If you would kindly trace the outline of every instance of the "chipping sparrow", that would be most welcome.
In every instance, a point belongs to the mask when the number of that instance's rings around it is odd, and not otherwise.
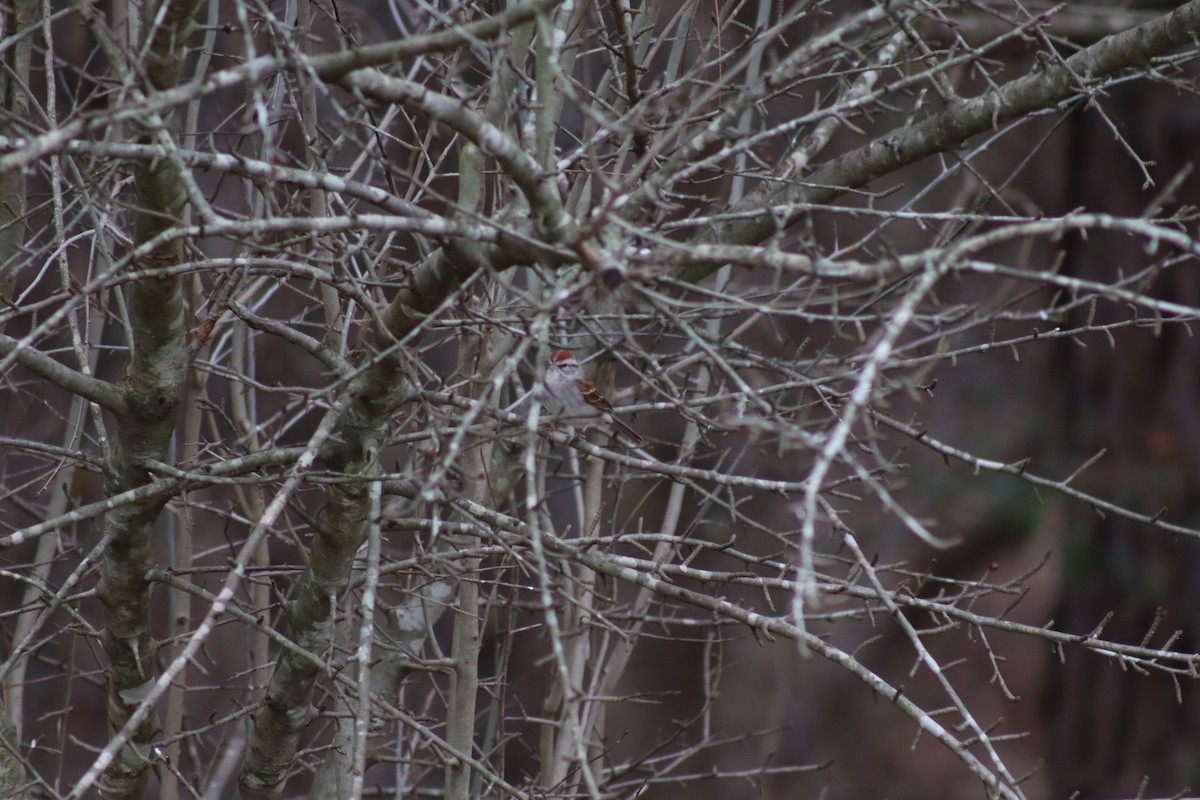
[[[614,414],[612,405],[585,373],[574,356],[568,350],[558,350],[551,355],[547,371],[545,383],[547,397],[545,405],[552,414],[566,419],[575,418],[586,420],[600,417],[615,424],[636,443],[643,443],[642,439],[633,429]]]

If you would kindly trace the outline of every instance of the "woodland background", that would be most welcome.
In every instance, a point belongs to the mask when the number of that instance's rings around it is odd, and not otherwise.
[[[1199,788],[1200,562],[1200,272],[1197,268],[1200,4],[645,0],[112,2],[0,2],[0,594],[0,797],[689,797],[1165,797]],[[647,443],[633,448],[597,429],[575,437],[540,416],[539,376],[557,347],[570,347]]]

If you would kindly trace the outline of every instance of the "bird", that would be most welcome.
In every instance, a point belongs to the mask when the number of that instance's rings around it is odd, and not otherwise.
[[[554,415],[565,418],[591,419],[600,418],[613,423],[635,443],[640,444],[644,441],[632,428],[615,414],[611,403],[584,372],[578,361],[570,351],[560,349],[551,354],[545,381],[547,409]]]

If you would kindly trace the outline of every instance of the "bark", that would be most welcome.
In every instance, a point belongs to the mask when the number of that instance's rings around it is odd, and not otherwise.
[[[111,462],[107,466],[106,491],[111,497],[150,483],[147,461],[167,461],[188,364],[183,313],[182,285],[179,277],[159,277],[135,282],[128,291],[131,326],[129,334],[130,361],[120,387],[124,412],[116,415],[117,434]],[[129,723],[156,677],[158,645],[150,630],[151,601],[149,576],[154,566],[152,543],[155,524],[166,500],[151,500],[117,509],[106,516],[105,527],[111,543],[103,563],[99,594],[105,613],[103,644],[108,663],[108,717],[113,732]],[[133,169],[137,205],[133,213],[134,246],[148,242],[182,221],[186,200],[181,176],[171,160],[140,163]],[[168,3],[159,21],[160,2],[149,5],[142,25],[147,37],[146,73],[154,90],[169,89],[177,82],[185,53],[184,44],[199,3],[194,1]],[[100,782],[99,791],[104,798],[140,798],[144,794],[152,761],[151,742],[159,729],[157,714],[150,713],[140,722],[129,742],[121,748]],[[150,270],[170,268],[184,259],[182,241],[155,248],[138,266]],[[155,134],[145,127],[136,135],[144,144]]]

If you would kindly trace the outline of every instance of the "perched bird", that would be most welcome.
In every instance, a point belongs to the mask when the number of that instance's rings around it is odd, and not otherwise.
[[[643,440],[631,427],[615,415],[612,404],[585,373],[576,358],[568,350],[558,350],[551,355],[545,381],[547,409],[554,415],[569,420],[573,418],[588,420],[599,418],[613,423],[635,443],[641,444]]]

